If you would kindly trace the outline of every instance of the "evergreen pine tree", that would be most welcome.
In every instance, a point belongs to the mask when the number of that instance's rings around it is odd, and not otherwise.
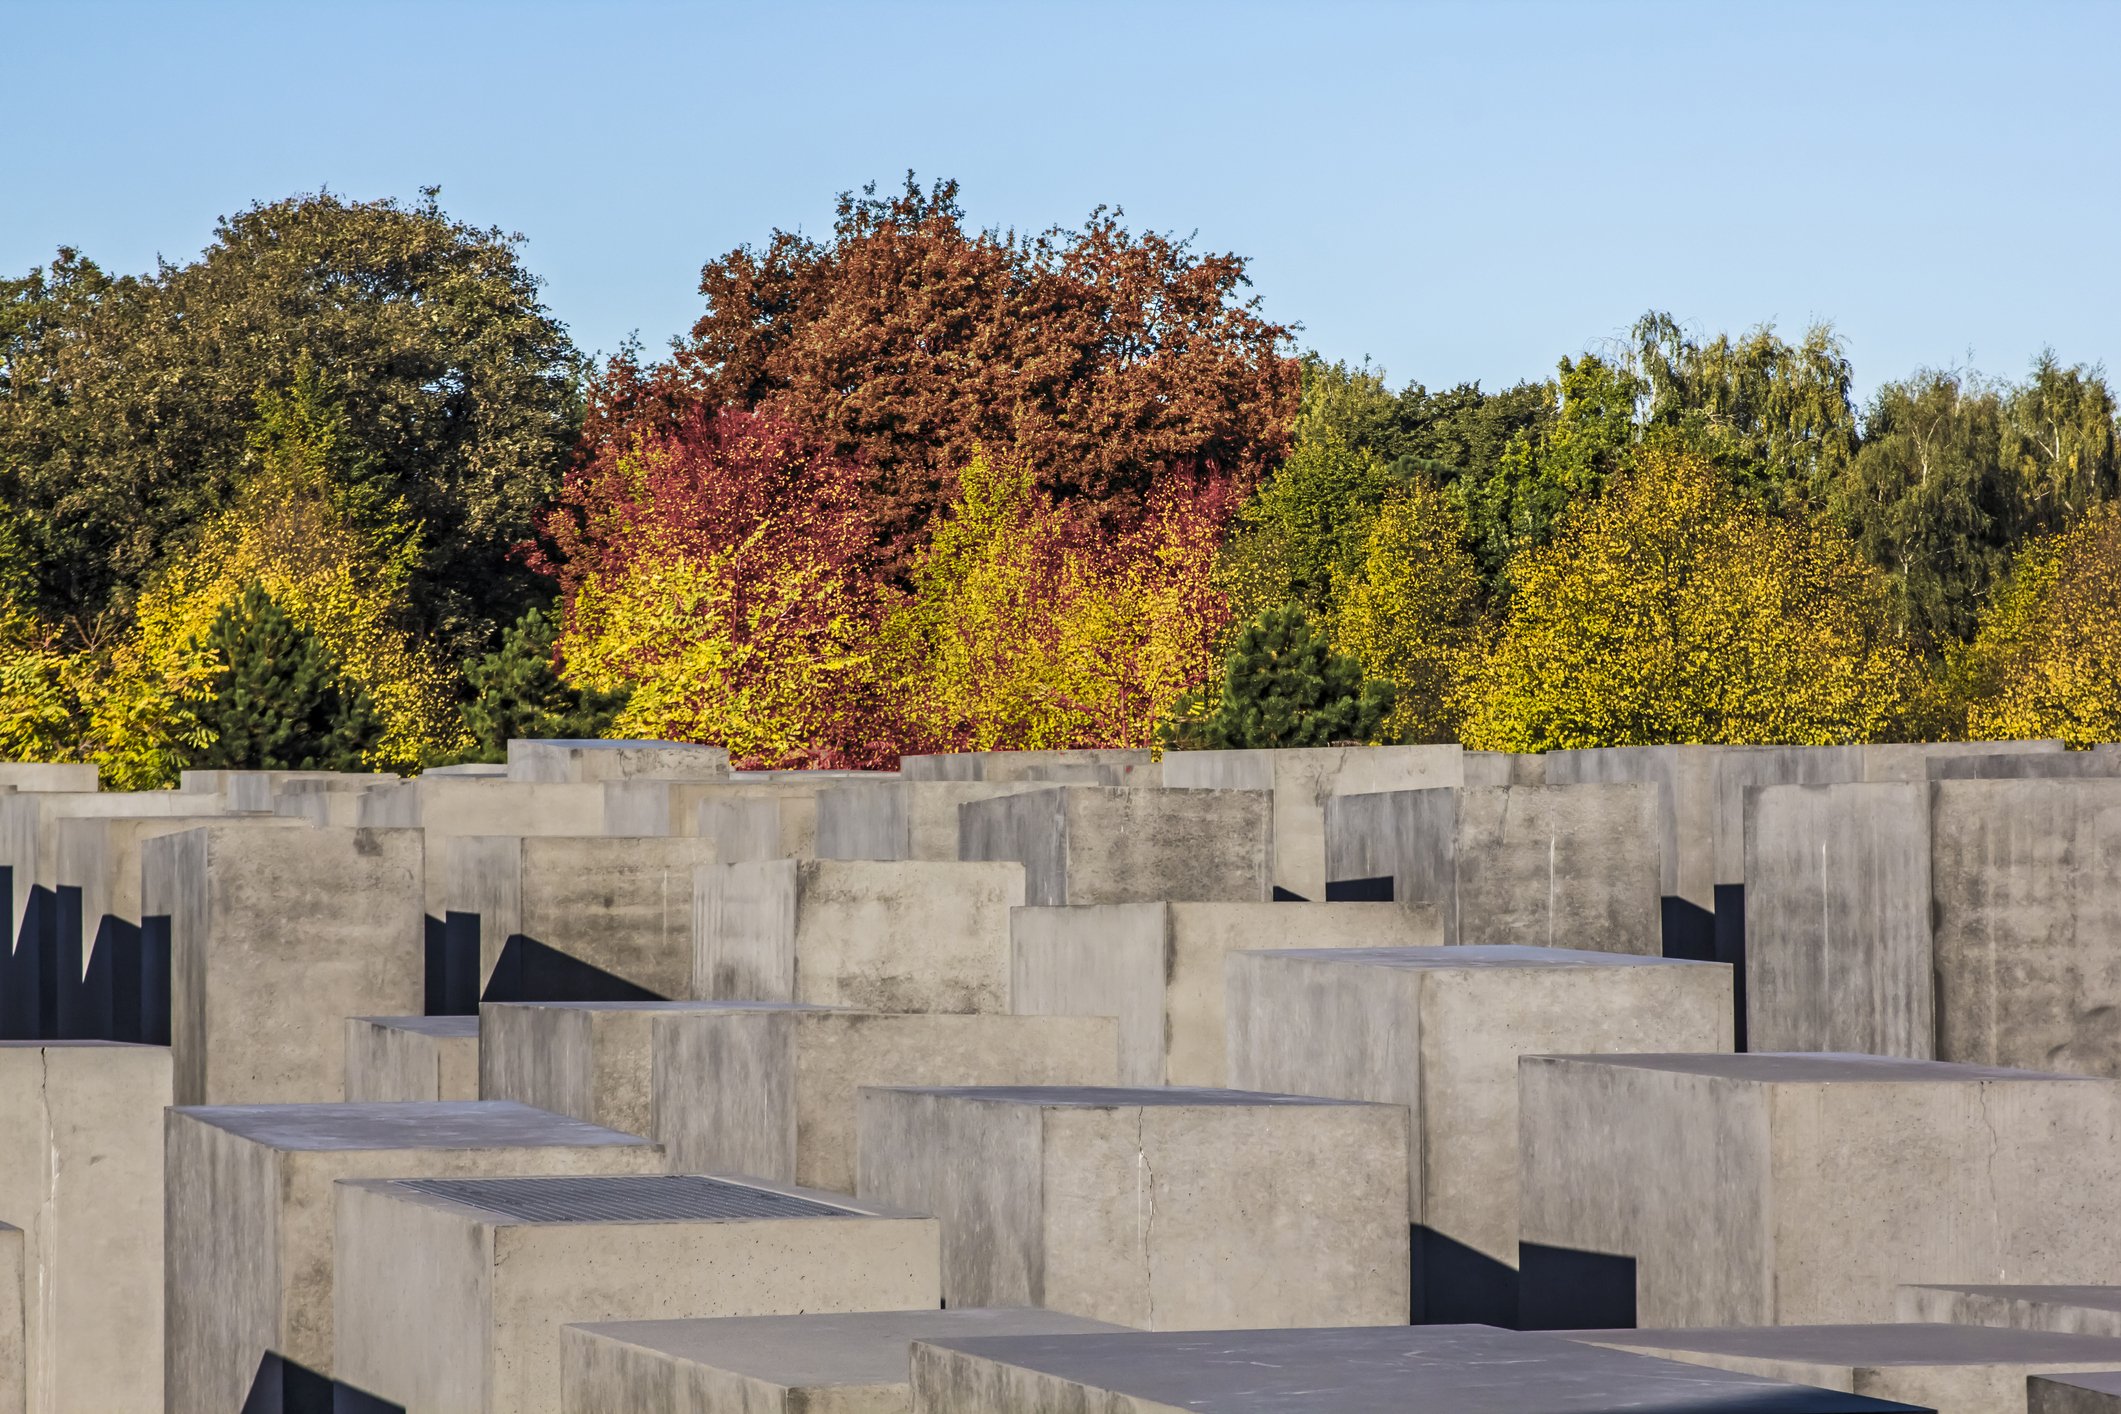
[[[1393,692],[1390,682],[1366,679],[1357,660],[1332,650],[1325,636],[1315,631],[1301,606],[1291,604],[1265,611],[1239,633],[1226,660],[1219,700],[1180,704],[1179,713],[1164,726],[1164,745],[1182,749],[1238,749],[1327,746],[1338,741],[1370,741],[1391,709]]]
[[[466,664],[464,674],[473,696],[463,715],[477,745],[462,760],[505,762],[508,739],[594,738],[602,735],[628,699],[626,694],[573,689],[561,681],[553,666],[557,622],[543,610],[534,607],[505,632],[499,650]]]
[[[213,696],[198,709],[198,719],[215,737],[192,761],[201,768],[359,771],[365,769],[364,755],[380,741],[383,729],[365,687],[347,676],[316,636],[296,624],[261,586],[254,584],[219,613],[203,640],[221,664],[213,682]]]

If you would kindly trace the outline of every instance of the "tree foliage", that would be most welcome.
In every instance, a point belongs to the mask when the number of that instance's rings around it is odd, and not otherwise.
[[[1475,748],[1520,751],[1676,742],[1825,744],[1875,739],[1892,727],[1910,692],[1911,664],[1891,638],[1885,586],[1839,530],[1822,520],[1772,513],[1735,489],[1710,465],[1692,455],[1651,451],[1602,496],[1571,511],[1551,543],[1513,562],[1510,615],[1477,682],[1464,740]]]
[[[239,597],[224,604],[198,646],[213,665],[205,697],[194,714],[209,739],[191,759],[201,768],[360,771],[382,740],[383,729],[363,686],[345,674],[317,636],[299,626],[260,585],[252,584]]]
[[[1365,680],[1361,665],[1351,656],[1336,652],[1299,606],[1285,605],[1265,612],[1238,632],[1226,660],[1217,695],[1183,702],[1164,728],[1165,745],[1183,749],[1245,749],[1311,747],[1373,740],[1392,707],[1392,687],[1388,681]]]
[[[2059,738],[2075,746],[2121,740],[2121,508],[2110,503],[2093,508],[2071,529],[2033,541],[2021,554],[2007,588],[1982,619],[1977,636],[1955,665],[1966,704],[1965,733],[1972,739]]]
[[[1335,647],[1358,663],[1367,677],[1393,686],[1392,709],[1376,732],[1387,742],[1447,742],[1457,740],[1463,716],[1466,678],[1475,670],[1485,637],[1479,571],[1464,543],[1464,521],[1445,495],[1424,480],[1417,480],[1385,503],[1372,528],[1360,570],[1347,588],[1332,635]]]
[[[408,583],[421,628],[453,659],[485,644],[493,630],[520,613],[530,582],[506,552],[530,533],[533,510],[551,494],[578,421],[577,356],[518,259],[517,238],[451,221],[435,203],[351,202],[327,193],[254,206],[222,221],[200,259],[115,278],[71,249],[22,279],[0,280],[0,503],[11,515],[36,611],[85,642],[107,614],[121,626],[166,563],[227,505],[241,477],[261,391],[290,387],[303,360],[330,373],[352,461],[379,498],[402,503],[423,544]]]
[[[465,664],[464,672],[469,692],[463,715],[473,746],[458,759],[494,763],[506,761],[507,743],[513,739],[586,739],[604,736],[627,701],[626,690],[605,692],[568,686],[554,666],[559,621],[543,607],[534,607],[505,632],[497,650]]]

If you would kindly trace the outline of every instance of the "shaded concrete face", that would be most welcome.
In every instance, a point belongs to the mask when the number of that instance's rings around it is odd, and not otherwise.
[[[346,1100],[351,1103],[373,1102],[466,1101],[479,1099],[479,1018],[475,1016],[416,1017],[359,1017],[346,1020]]]
[[[2121,1030],[2112,1021],[2121,1004],[2121,780],[1946,780],[1930,787],[1937,1054],[1948,1059],[2121,1076]]]
[[[219,816],[225,813],[219,798],[195,793],[160,792],[62,793],[0,793],[0,869],[5,869],[12,886],[13,904],[10,938],[21,936],[33,888],[49,890],[61,881],[56,878],[59,821],[73,819],[108,819]]]
[[[1119,1019],[1120,1081],[1130,1085],[1225,1085],[1225,957],[1240,951],[1271,948],[1327,948],[1441,945],[1441,925],[1435,909],[1382,903],[1148,903],[1017,909],[1011,915],[1012,966],[1011,1007],[1019,1015],[1107,1016]]]
[[[271,1349],[322,1374],[334,1372],[332,1194],[340,1179],[658,1172],[661,1151],[648,1141],[516,1105],[474,1103],[284,1106],[172,1109],[166,1123],[167,1338],[165,1384],[168,1414],[221,1414],[240,1407],[261,1356]]]
[[[714,1011],[667,1012],[654,1020],[654,1138],[665,1147],[673,1170],[737,1172],[822,1190],[853,1192],[856,1184],[856,1107],[860,1087],[881,1085],[1111,1085],[1117,1078],[1115,1024],[1109,1017],[1028,1017],[964,1014],[901,1015],[762,1004]]]
[[[672,742],[611,740],[511,740],[508,745],[508,779],[516,781],[543,783],[601,782],[646,779],[677,780],[723,780],[729,777],[728,751],[720,747]]]
[[[787,1001],[895,1012],[1006,1012],[1009,994],[1008,914],[1024,902],[1024,871],[1013,863],[951,863],[817,860],[765,861],[705,867],[696,872],[692,997],[717,1000]]]
[[[2027,1408],[2027,1377],[2052,1372],[2110,1370],[2121,1363],[2121,1341],[2106,1337],[1960,1328],[1930,1324],[1859,1324],[1677,1330],[1625,1330],[1570,1333],[1569,1338],[1614,1349],[1951,1411],[2015,1414]]]
[[[1711,1409],[1723,1414],[1929,1414],[1912,1406],[1615,1351],[1549,1336],[1470,1325],[1442,1325],[1384,1330],[1240,1330],[1177,1334],[922,1340],[913,1347],[911,1373],[916,1408],[924,1414],[1082,1414],[1086,1411],[1196,1411],[1200,1414],[1277,1414],[1298,1409],[1324,1414],[1375,1414],[1389,1410],[1449,1410],[1456,1414],[1698,1414]]]
[[[509,978],[496,976],[513,939],[527,939],[660,997],[683,996],[691,975],[694,870],[717,859],[715,842],[693,837],[498,837],[459,838],[451,854],[449,910],[479,916],[481,998],[524,1000]]]
[[[1728,1050],[1732,1034],[1730,969],[1714,964],[1546,949],[1504,948],[1242,952],[1228,958],[1230,1080],[1239,1087],[1404,1105],[1411,1115],[1407,1156],[1409,1221],[1508,1270],[1518,1262],[1518,1060],[1529,1053]],[[1492,1310],[1467,1305],[1464,1314],[1514,1320],[1514,1288],[1499,1270]],[[1473,1301],[1471,1292],[1437,1291],[1438,1302]]]
[[[415,1409],[487,1414],[558,1414],[562,1407],[562,1327],[576,1323],[887,1309],[938,1304],[937,1231],[934,1219],[880,1210],[832,1195],[800,1195],[846,1206],[801,1216],[637,1220],[596,1218],[600,1186],[574,1184],[577,1218],[535,1222],[394,1183],[339,1184],[336,1224],[342,1261],[334,1297],[341,1337],[339,1377]]]
[[[1256,790],[1272,792],[1272,883],[1308,901],[1324,900],[1326,877],[1324,814],[1325,802],[1334,795],[1463,786],[1462,748],[1454,745],[1230,751],[1173,751],[1163,757],[1163,785],[1173,788]]]
[[[2121,1414],[2121,1371],[2089,1374],[2034,1376],[2026,1381],[2026,1414]]]
[[[652,1123],[652,1027],[657,1017],[716,1005],[674,1002],[666,1003],[488,1003],[481,1007],[478,1095],[487,1100],[510,1100],[631,1134],[649,1135]]]
[[[163,1271],[162,1114],[171,1094],[170,1054],[166,1048],[89,1042],[0,1043],[0,1214],[22,1231],[10,1234],[15,1271],[11,1290],[8,1251],[0,1249],[0,1391],[13,1376],[32,1410],[86,1414],[159,1408],[162,1378]],[[11,1328],[18,1354],[8,1357]]]
[[[1748,793],[1745,806],[1747,1012],[1749,1045],[1763,1051],[1846,1051],[1927,1059],[1936,1053],[1930,922],[1931,865],[1927,784],[1843,784],[1773,787]]]
[[[226,823],[148,839],[142,846],[142,909],[168,919],[171,966],[171,1026],[176,1100],[179,1104],[333,1102],[345,1095],[345,1016],[413,1014],[425,1009],[425,963],[421,948],[422,849],[419,833],[411,830],[258,829]]]
[[[2121,1160],[2121,1085],[2113,1081],[1869,1057],[1741,1055],[1716,1057],[1528,1057],[1520,1061],[1521,1237],[1526,1245],[1632,1263],[1637,1322],[1645,1326],[1756,1325],[1887,1320],[1897,1286],[1909,1282],[2096,1281],[2121,1259],[2121,1235],[2102,1219],[2105,1178]]]
[[[914,1340],[984,1338],[1002,1335],[1068,1335],[1116,1332],[1119,1326],[1032,1308],[974,1308],[610,1323],[569,1326],[562,1331],[562,1406],[568,1411],[651,1410],[738,1410],[774,1414],[911,1414],[910,1347]]]
[[[1556,946],[1656,956],[1660,951],[1659,902],[1661,863],[1657,788],[1630,783],[1391,792],[1334,797],[1326,805],[1327,871],[1332,882],[1390,878],[1396,902],[1434,905],[1440,910],[1447,944]]]
[[[903,756],[899,774],[908,781],[960,781],[1021,782],[1154,787],[1163,783],[1159,767],[1147,749],[1102,749],[1094,750],[1005,751]]]
[[[1966,1285],[1902,1285],[1897,1294],[1896,1313],[1900,1321],[1995,1327],[2121,1338],[2121,1286]]]
[[[966,803],[1014,795],[1044,788],[1044,783],[1028,781],[993,782],[975,781],[886,780],[833,786],[818,792],[815,853],[819,859],[956,861],[959,857],[959,807]]]
[[[1252,791],[1182,791],[1068,786],[962,805],[959,814],[961,860],[1017,860],[1025,869],[1026,902],[1035,905],[1185,901],[1270,901],[1272,890],[1272,802],[1269,793]]]
[[[1409,1247],[1404,1217],[1406,1113],[1397,1107],[1200,1090],[1114,1089],[869,1089],[858,1100],[857,1191],[864,1197],[935,1213],[943,1224],[944,1295],[950,1305],[1035,1305],[1151,1330],[1404,1323],[1408,1317]]]

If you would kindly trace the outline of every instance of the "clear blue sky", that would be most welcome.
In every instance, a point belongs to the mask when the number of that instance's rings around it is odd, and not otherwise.
[[[1248,257],[1268,314],[1303,324],[1302,343],[1432,384],[1534,376],[1656,306],[1705,331],[1830,318],[1848,339],[1863,389],[1927,363],[2016,375],[2045,344],[2067,361],[2121,363],[2121,4],[1328,4],[923,4],[801,5],[158,3],[0,0],[0,69],[8,90],[7,156],[0,163],[0,270],[17,273],[70,243],[114,269],[196,254],[220,212],[322,185],[364,199],[438,184],[452,214],[521,232],[550,304],[585,348],[610,350],[631,330],[657,347],[696,316],[699,264],[776,226],[826,231],[836,191],[913,170],[960,178],[968,214],[982,225],[1074,224],[1098,203]]]

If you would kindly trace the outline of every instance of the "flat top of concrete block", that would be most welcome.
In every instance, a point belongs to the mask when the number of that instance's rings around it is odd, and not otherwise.
[[[436,1037],[454,1038],[467,1037],[477,1038],[480,1019],[475,1015],[447,1015],[439,1016],[360,1017],[355,1019],[381,1028],[411,1032]]]
[[[2121,1364],[2121,1338],[2104,1336],[1937,1323],[1886,1323],[1755,1327],[1587,1331],[1562,1333],[1568,1338],[1643,1349],[1681,1351],[1840,1366],[2047,1364]]]
[[[510,1101],[417,1102],[178,1107],[170,1112],[224,1129],[267,1147],[292,1150],[466,1149],[541,1146],[650,1146],[650,1140]]]
[[[1917,1411],[1914,1406],[1621,1352],[1544,1335],[1476,1326],[1423,1326],[1218,1332],[1133,1332],[1109,1335],[992,1337],[927,1342],[944,1349],[1039,1371],[1094,1388],[1210,1414],[1396,1414],[1430,1409],[1458,1414],[1707,1414],[1869,1414],[1873,1411]]]
[[[402,1194],[413,1194],[474,1210],[507,1224],[635,1223],[774,1220],[863,1216],[861,1209],[825,1203],[787,1191],[695,1175],[592,1175],[478,1179],[410,1179],[386,1181],[375,1186]]]
[[[2007,1301],[2017,1301],[2107,1310],[2121,1310],[2121,1285],[1999,1285],[1921,1283],[1908,1285],[1906,1289],[1937,1290],[1977,1295]]]
[[[2105,1078],[1861,1054],[1859,1053],[1712,1053],[1567,1055],[1542,1058],[1702,1075],[1752,1083],[1892,1083],[2008,1081],[2115,1083]]]
[[[620,739],[524,738],[510,740],[510,746],[519,743],[524,745],[582,751],[653,748],[671,750],[713,750],[699,744],[653,739]]]
[[[862,1087],[900,1093],[932,1095],[976,1102],[1063,1108],[1326,1106],[1373,1106],[1368,1102],[1321,1097],[1198,1087],[1053,1086],[898,1086]]]
[[[660,1001],[517,1001],[482,1003],[482,1005],[515,1009],[533,1009],[608,1012],[691,1013],[709,1013],[740,1009],[813,1010],[829,1009],[798,1003],[750,1003],[715,1001],[664,1000]]]
[[[1724,965],[1693,960],[1526,945],[1475,945],[1447,947],[1401,947],[1255,950],[1268,955],[1309,962],[1346,964],[1423,971],[1536,968],[1683,967],[1719,966]],[[1392,904],[1360,905],[1334,904],[1317,906],[1398,908]],[[1260,907],[1287,908],[1287,904],[1267,904]]]
[[[615,1322],[584,1325],[579,1329],[668,1357],[672,1362],[710,1367],[783,1387],[801,1388],[907,1383],[910,1342],[1017,1335],[1062,1335],[1121,1332],[1126,1328],[1058,1312],[1022,1307]]]
[[[2032,1377],[2038,1381],[2097,1393],[2121,1396],[2121,1371],[2085,1373],[2053,1373]]]

